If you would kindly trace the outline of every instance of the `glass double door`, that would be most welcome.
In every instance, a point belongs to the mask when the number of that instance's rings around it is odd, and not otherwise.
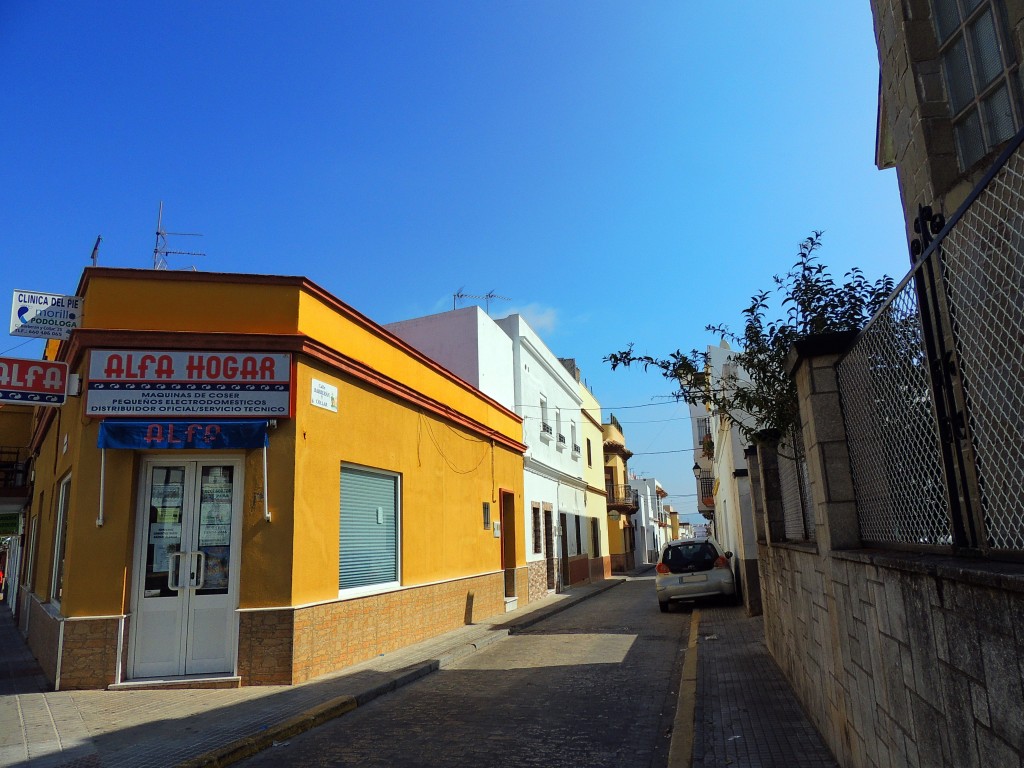
[[[135,601],[129,657],[130,678],[142,678],[204,674],[228,674],[233,672],[237,631],[235,609],[237,602],[237,538],[242,485],[242,463],[240,459],[190,460],[144,459],[137,528]]]

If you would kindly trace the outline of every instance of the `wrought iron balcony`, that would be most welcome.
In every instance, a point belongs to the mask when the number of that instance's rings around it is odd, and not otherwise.
[[[628,485],[607,485],[606,488],[608,510],[629,514],[636,512],[639,508],[639,499],[638,492]]]

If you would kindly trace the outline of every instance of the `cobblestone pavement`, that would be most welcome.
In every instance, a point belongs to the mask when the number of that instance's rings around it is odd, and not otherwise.
[[[698,668],[695,709],[693,768],[837,768],[837,763],[801,708],[791,688],[765,647],[762,617],[748,618],[740,607],[702,608],[698,637]]]
[[[657,612],[649,568],[647,573],[576,588],[511,612],[301,685],[214,690],[51,691],[7,612],[0,610],[0,765],[21,768],[151,768],[223,766],[265,749],[258,765],[363,765],[456,766],[485,761],[488,766],[662,767],[671,754],[673,768],[693,768],[829,767],[836,766],[763,644],[763,621],[746,617],[741,608],[701,607],[693,612]],[[301,731],[315,727],[314,734],[342,725],[341,735],[321,740],[319,750],[303,751]]]
[[[409,766],[417,768],[521,767],[636,768],[666,765],[690,618],[686,613],[663,614],[658,610],[651,578],[636,578],[486,648],[436,673],[328,724],[243,762],[247,768],[292,764],[306,766]]]
[[[165,768],[187,763],[191,765],[226,765],[238,753],[258,750],[279,732],[303,728],[351,709],[428,674],[507,636],[511,627],[523,627],[622,583],[618,578],[557,593],[518,609],[297,686],[259,686],[217,690],[129,690],[51,691],[7,610],[0,609],[0,766],[24,768]]]

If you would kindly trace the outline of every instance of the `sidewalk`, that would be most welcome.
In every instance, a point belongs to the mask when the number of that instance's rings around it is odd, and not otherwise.
[[[289,686],[257,686],[217,690],[47,691],[46,682],[7,611],[0,611],[0,765],[22,768],[166,768],[174,766],[223,766],[299,733],[443,667],[487,645],[621,583],[624,578],[618,577],[600,583],[576,587],[491,619],[470,625],[301,685]]]
[[[691,625],[691,649],[696,651],[692,759],[692,768],[837,768],[838,764],[805,714],[785,677],[768,652],[764,642],[763,617],[749,618],[742,607],[712,607],[693,611],[695,619],[700,612],[700,620]]]
[[[45,691],[45,681],[7,611],[0,612],[0,765],[27,768],[159,768],[227,765],[351,710],[549,616],[621,583],[622,577],[578,587],[485,622],[463,628],[308,683],[294,686],[257,686],[223,690]],[[747,619],[740,608],[695,610],[687,661],[693,663],[689,676],[685,668],[673,744],[672,768],[695,766],[835,766],[764,647],[760,619]]]

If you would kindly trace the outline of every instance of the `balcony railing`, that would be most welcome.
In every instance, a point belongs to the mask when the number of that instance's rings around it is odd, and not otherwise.
[[[627,485],[606,485],[607,503],[608,510],[631,513],[639,509],[639,499],[638,492],[634,489]]]
[[[545,442],[550,442],[553,436],[553,430],[550,424],[542,421],[540,435],[541,439]]]
[[[704,438],[711,434],[711,422],[710,417],[701,417],[697,419],[697,434],[698,442],[703,442]]]

